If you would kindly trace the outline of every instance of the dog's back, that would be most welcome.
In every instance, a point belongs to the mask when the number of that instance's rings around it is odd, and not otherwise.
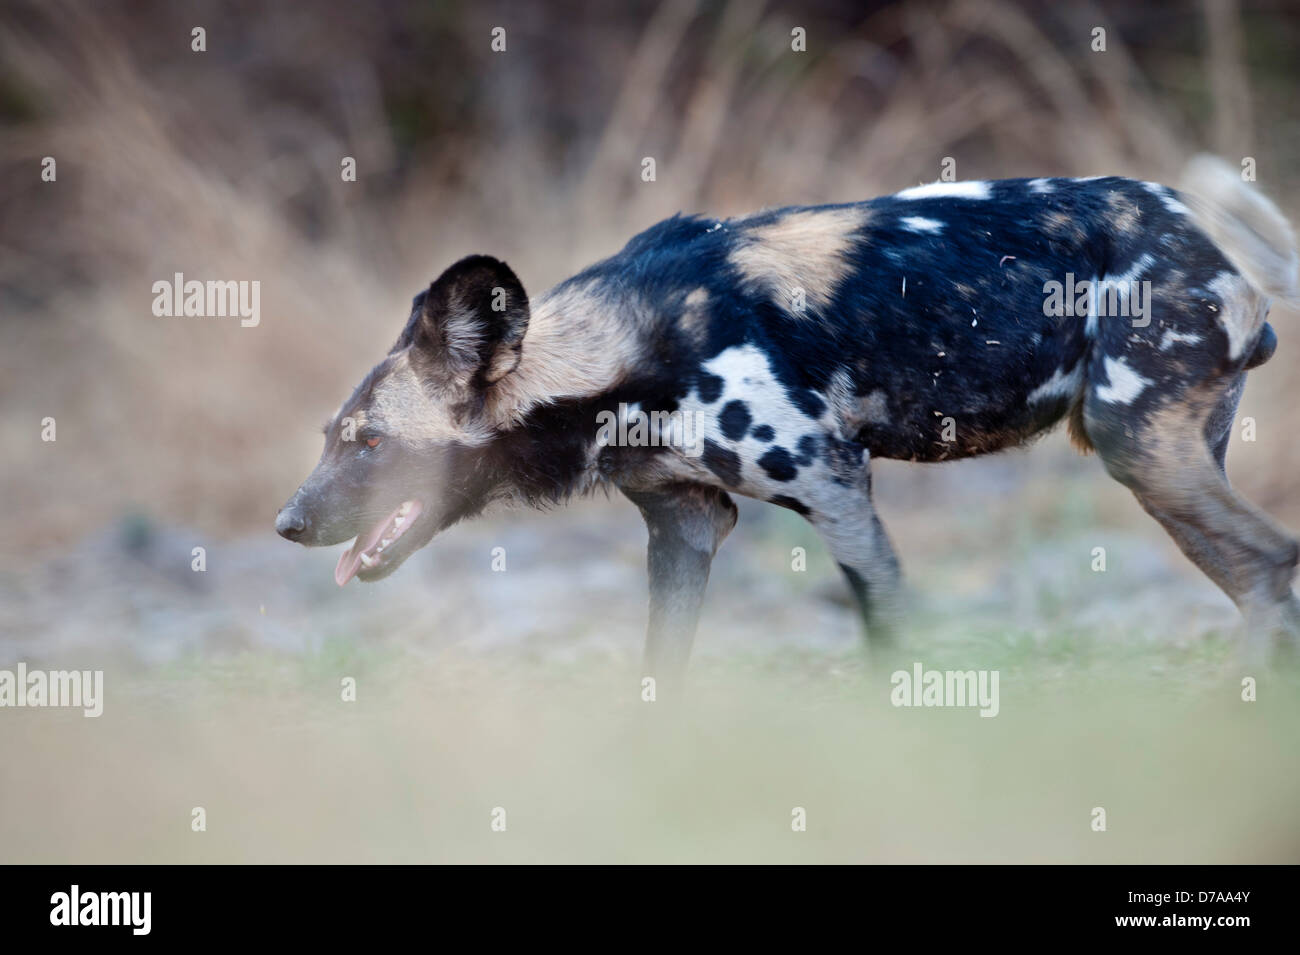
[[[643,307],[619,310],[652,317],[654,347],[636,375],[663,378],[664,403],[675,402],[713,422],[709,457],[731,488],[788,483],[825,436],[860,444],[876,457],[934,461],[983,453],[1023,442],[1074,412],[1074,438],[1085,447],[1092,443],[1080,418],[1088,389],[1099,401],[1143,410],[1168,395],[1177,375],[1193,378],[1260,363],[1276,341],[1255,313],[1239,321],[1250,285],[1208,236],[1178,192],[1157,184],[1107,177],[930,184],[863,203],[773,210],[734,220],[673,218],[634,238],[622,252],[573,280]]]

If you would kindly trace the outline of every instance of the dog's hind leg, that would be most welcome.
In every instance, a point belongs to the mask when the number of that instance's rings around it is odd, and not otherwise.
[[[1241,384],[1236,377],[1186,387],[1159,406],[1137,415],[1091,391],[1084,404],[1084,427],[1111,475],[1131,489],[1144,509],[1159,521],[1185,554],[1235,601],[1246,620],[1249,655],[1266,657],[1272,640],[1283,635],[1296,636],[1300,613],[1291,585],[1300,556],[1300,545],[1262,512],[1236,494],[1228,483],[1222,464],[1231,425],[1231,412],[1225,419],[1224,402],[1235,404]]]
[[[639,508],[649,531],[648,562],[650,592],[649,621],[644,661],[645,673],[675,692],[686,670],[713,557],[737,520],[737,508],[725,491],[697,484],[676,484],[652,490],[621,490]]]

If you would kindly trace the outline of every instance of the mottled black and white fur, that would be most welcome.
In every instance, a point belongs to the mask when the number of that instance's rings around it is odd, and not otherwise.
[[[871,501],[871,458],[935,462],[1016,447],[1067,418],[1077,444],[1090,449],[1245,613],[1252,647],[1297,630],[1300,611],[1290,585],[1300,553],[1295,540],[1230,489],[1223,461],[1246,371],[1269,358],[1277,341],[1265,319],[1271,298],[1297,298],[1295,240],[1277,209],[1221,164],[1194,163],[1187,192],[1116,177],[933,183],[862,203],[776,209],[733,220],[675,216],[634,237],[625,248],[530,303],[513,271],[495,259],[477,255],[455,264],[416,299],[401,338],[331,419],[320,464],[278,516],[280,534],[311,546],[358,540],[339,562],[338,580],[382,578],[442,529],[500,499],[547,505],[602,485],[618,488],[641,510],[649,529],[650,616],[646,666],[654,674],[677,674],[686,664],[712,558],[737,519],[730,492],[793,508],[816,527],[845,573],[873,638],[889,636],[898,612],[899,565]],[[601,436],[602,411],[621,415],[677,411],[702,425],[694,445],[625,446]],[[1068,277],[1114,291],[1077,302],[1073,314],[1048,314],[1046,289]],[[1143,319],[1114,312],[1140,285],[1149,282]]]

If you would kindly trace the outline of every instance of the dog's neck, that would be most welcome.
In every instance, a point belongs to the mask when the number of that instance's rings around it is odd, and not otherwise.
[[[518,366],[494,385],[486,406],[492,424],[502,428],[517,426],[534,407],[565,399],[593,397],[610,390],[625,378],[636,354],[635,324],[621,314],[622,307],[599,293],[594,283],[560,285],[534,302]]]

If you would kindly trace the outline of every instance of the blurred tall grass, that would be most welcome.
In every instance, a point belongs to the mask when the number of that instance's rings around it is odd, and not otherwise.
[[[262,529],[318,451],[317,426],[394,338],[412,295],[455,257],[479,250],[505,257],[534,294],[676,210],[734,214],[769,205],[859,199],[937,178],[944,156],[956,159],[958,178],[1117,173],[1171,181],[1188,155],[1203,149],[1256,158],[1260,184],[1299,220],[1300,126],[1293,97],[1300,77],[1300,12],[1289,2],[1052,3],[991,1],[886,3],[675,0],[621,3],[122,3],[5,0],[0,19],[0,431],[5,448],[6,562],[60,549],[93,525],[134,508],[226,535]],[[1290,434],[1300,385],[1290,373],[1300,346],[1296,315],[1275,311],[1280,353],[1252,379],[1243,412],[1258,418],[1260,440],[1233,448],[1229,466],[1248,495],[1295,525],[1300,504],[1289,492],[1300,454]],[[177,272],[199,279],[260,280],[262,323],[153,317],[151,283]],[[40,442],[40,420],[57,419],[58,442]],[[57,159],[57,182],[40,181],[42,157]],[[359,180],[342,182],[340,161],[355,156]],[[207,52],[190,51],[193,26],[206,28]],[[506,27],[507,51],[490,50],[492,27]],[[657,181],[640,181],[643,156],[656,158]],[[807,53],[791,52],[793,28],[807,30]],[[1106,29],[1106,52],[1091,50],[1094,27]]]

